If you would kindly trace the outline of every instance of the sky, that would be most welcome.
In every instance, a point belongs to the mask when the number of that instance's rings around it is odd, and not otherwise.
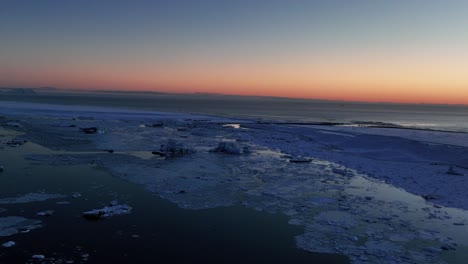
[[[303,0],[203,0],[101,1],[0,0],[0,87],[34,87],[49,86],[72,89],[148,90],[179,93],[196,92],[381,102],[468,104],[468,0],[329,0],[325,1]]]

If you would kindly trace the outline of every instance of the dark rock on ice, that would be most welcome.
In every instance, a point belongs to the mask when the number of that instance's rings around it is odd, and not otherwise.
[[[163,122],[156,122],[151,125],[151,126],[156,128],[159,127],[163,127],[164,123],[163,125]]]
[[[433,200],[438,199],[438,197],[434,195],[421,195],[422,198],[426,200]]]
[[[163,157],[165,156],[165,153],[160,151],[152,151],[153,156],[154,155],[157,155]]]
[[[244,154],[248,154],[252,153],[252,152],[249,147],[245,146],[243,148],[243,152]]]
[[[312,162],[312,159],[303,157],[291,157],[289,160],[290,163],[308,163]]]
[[[97,127],[90,127],[86,128],[80,128],[80,130],[86,134],[93,134],[97,133],[98,130]]]

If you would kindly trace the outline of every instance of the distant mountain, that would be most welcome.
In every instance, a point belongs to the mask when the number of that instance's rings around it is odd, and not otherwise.
[[[59,88],[53,87],[41,87],[37,88],[33,88],[34,90],[47,91],[52,91],[59,90]]]
[[[167,94],[169,93],[154,91],[133,91],[115,90],[90,90],[86,92],[99,93],[106,93],[125,94],[154,94],[159,95],[163,94]]]
[[[33,88],[0,88],[0,95],[36,95],[36,93]]]

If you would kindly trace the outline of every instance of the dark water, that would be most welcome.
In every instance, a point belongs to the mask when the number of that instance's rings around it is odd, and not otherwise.
[[[48,153],[48,150],[30,142],[18,148],[7,148],[0,150],[0,159],[6,167],[0,178],[0,198],[9,197],[40,191],[70,195],[75,192],[81,193],[82,197],[74,199],[70,197],[33,203],[5,205],[0,206],[7,209],[0,216],[21,216],[32,219],[42,219],[44,227],[25,234],[19,234],[8,237],[0,237],[1,244],[12,239],[17,245],[7,249],[0,248],[0,263],[24,263],[34,254],[42,254],[49,258],[77,263],[204,263],[208,262],[229,263],[348,263],[347,257],[328,254],[309,253],[295,247],[294,236],[301,234],[302,228],[287,224],[287,216],[256,211],[240,206],[201,210],[191,210],[181,209],[169,202],[153,196],[139,186],[127,183],[89,165],[69,166],[51,166],[23,159],[23,155],[34,153]],[[126,203],[133,207],[133,211],[130,215],[117,216],[100,221],[89,221],[81,217],[81,212],[96,208],[101,208],[113,199],[117,199],[122,203]],[[39,217],[36,212],[53,209],[56,213],[48,217]],[[82,262],[82,254],[90,254],[87,262]],[[56,204],[60,201],[67,201],[71,204]]]
[[[413,128],[442,130],[462,132],[468,132],[468,106],[444,105],[404,104],[341,102],[280,98],[258,97],[225,96],[219,95],[180,95],[147,93],[149,94],[115,93],[68,93],[39,93],[35,95],[10,95],[0,94],[0,100],[62,104],[89,105],[162,111],[196,113],[245,118],[255,118],[261,120],[274,120],[300,122],[321,122],[344,123],[366,125],[372,125],[376,122],[383,122],[387,126],[401,126]]]

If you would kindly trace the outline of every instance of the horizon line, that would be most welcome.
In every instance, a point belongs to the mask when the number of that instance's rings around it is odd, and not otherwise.
[[[444,103],[422,102],[409,102],[387,101],[376,101],[354,100],[327,98],[308,97],[304,97],[265,95],[234,94],[226,93],[215,93],[198,91],[190,92],[172,92],[166,91],[145,89],[139,90],[133,90],[113,88],[100,88],[98,89],[89,87],[87,88],[69,88],[50,86],[28,87],[23,87],[17,86],[11,87],[1,86],[0,90],[9,89],[31,89],[34,91],[38,90],[61,91],[91,92],[104,93],[116,92],[133,94],[144,93],[162,94],[173,95],[206,95],[221,96],[244,97],[252,97],[280,99],[307,100],[346,103],[354,103],[377,104],[413,105],[422,105],[445,106],[468,106],[468,103]]]

